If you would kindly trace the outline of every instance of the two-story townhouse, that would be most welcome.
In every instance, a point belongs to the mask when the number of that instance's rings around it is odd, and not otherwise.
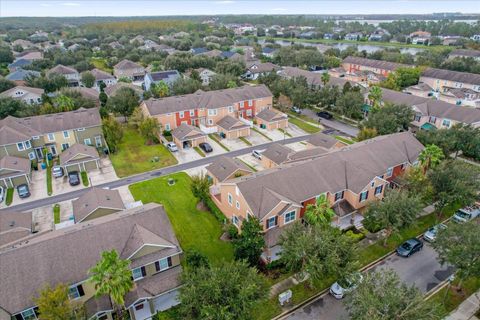
[[[63,76],[67,79],[68,83],[69,86],[74,87],[78,87],[80,84],[80,75],[78,71],[76,69],[62,65],[61,66],[60,64],[56,66],[47,71],[46,75],[50,77],[50,76],[55,75],[59,75]]]
[[[29,320],[38,319],[38,310],[34,302],[38,292],[48,284],[53,287],[62,284],[69,286],[69,296],[73,303],[85,306],[86,319],[112,319],[113,306],[107,296],[96,297],[94,284],[89,281],[89,271],[101,258],[102,252],[116,250],[120,258],[128,261],[135,287],[125,296],[125,306],[129,313],[131,319],[148,319],[158,311],[165,310],[178,303],[176,298],[180,281],[179,277],[181,272],[180,259],[182,251],[163,207],[154,203],[114,213],[85,222],[61,229],[33,236],[0,248],[0,281],[2,285],[0,292],[0,319]]]
[[[117,63],[114,67],[114,76],[118,79],[124,77],[130,79],[135,82],[144,80],[145,72],[145,68],[142,66],[130,60],[125,59]]]
[[[403,64],[386,61],[377,60],[358,57],[349,56],[342,61],[342,68],[346,71],[345,78],[353,80],[351,81],[373,83],[383,79],[393,72],[398,68],[403,67],[410,67],[412,66]]]
[[[44,89],[22,86],[17,86],[0,93],[0,97],[9,97],[15,99],[21,100],[30,105],[34,105],[42,103],[42,96],[44,93]]]
[[[395,134],[378,137],[348,146],[307,159],[289,162],[273,168],[219,183],[217,189],[211,189],[213,199],[228,219],[240,229],[243,220],[251,216],[257,217],[264,229],[267,246],[267,258],[271,259],[276,246],[283,227],[303,217],[307,205],[315,202],[320,195],[325,195],[337,214],[336,222],[345,217],[356,217],[350,213],[362,210],[370,202],[383,198],[385,189],[396,177],[400,175],[410,166],[416,163],[418,155],[423,149],[423,145],[409,132]],[[361,219],[361,214],[355,216]]]
[[[480,61],[480,50],[459,49],[458,49],[454,50],[448,55],[449,60],[450,59],[461,58],[471,58],[475,60]]]
[[[224,117],[229,116],[236,118],[253,119],[260,112],[265,109],[272,107],[272,94],[264,84],[257,86],[245,86],[236,88],[212,91],[207,92],[200,90],[192,94],[168,97],[159,99],[149,99],[142,102],[140,106],[145,116],[156,117],[163,130],[171,131],[182,124],[186,124],[208,128],[216,128],[218,122]]]
[[[48,152],[55,156],[64,150],[77,143],[94,146],[98,148],[106,146],[102,131],[101,120],[98,108],[84,109],[82,108],[74,111],[21,118],[10,116],[4,119],[0,120],[0,157],[7,155],[31,159],[44,159],[43,151],[45,147]]]
[[[161,80],[171,88],[173,85],[173,83],[181,78],[180,73],[176,70],[168,70],[166,71],[150,72],[145,74],[145,83],[144,81],[145,90],[150,90],[151,86],[155,84],[158,84]]]
[[[102,83],[107,87],[111,86],[117,83],[117,79],[111,74],[99,69],[96,68],[90,71],[95,78],[94,88],[100,91],[100,87]]]
[[[276,73],[284,78],[289,79],[301,77],[305,78],[309,86],[315,89],[325,86],[322,80],[322,74],[317,72],[313,72],[294,67],[285,67],[281,70]],[[349,81],[343,78],[331,76],[326,84],[328,86],[337,86],[341,89]],[[350,84],[355,85],[353,82]]]

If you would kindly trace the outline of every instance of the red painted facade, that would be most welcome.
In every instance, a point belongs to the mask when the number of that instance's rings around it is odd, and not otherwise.
[[[243,108],[240,103],[238,111],[240,117],[240,115],[245,119],[253,119],[256,113],[255,110],[256,102],[255,100],[251,100],[251,106],[249,106],[248,101],[248,100],[244,101],[243,102]],[[247,114],[247,110],[251,110],[251,114],[249,117]]]
[[[312,198],[312,199],[307,200],[302,203],[303,206],[302,207],[300,210],[300,218],[302,218],[303,217],[307,207],[310,204],[315,204],[316,200],[316,198]]]
[[[196,108],[194,111],[194,116],[192,116],[190,115],[190,111],[184,111],[183,114],[183,118],[180,117],[180,112],[176,112],[175,115],[175,119],[177,127],[181,125],[183,121],[190,125],[197,125],[198,114],[198,110]],[[192,120],[194,121],[192,124]]]

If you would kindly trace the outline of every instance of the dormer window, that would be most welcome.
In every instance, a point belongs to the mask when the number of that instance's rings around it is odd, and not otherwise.
[[[140,280],[141,279],[146,276],[146,274],[145,267],[141,266],[143,267],[136,268],[132,270],[132,276],[134,281]]]
[[[339,200],[343,199],[344,195],[344,191],[340,191],[340,192],[335,193],[335,197],[334,200],[335,202]]]
[[[163,271],[171,267],[172,267],[172,262],[171,257],[166,257],[168,258],[165,258],[155,262],[155,268],[157,272]]]
[[[78,285],[77,285],[69,287],[68,295],[70,299],[74,300],[79,298],[85,295],[84,292],[83,288],[81,284],[80,284]]]
[[[386,173],[386,177],[391,177],[393,173],[393,168],[391,167],[389,168],[388,168]]]

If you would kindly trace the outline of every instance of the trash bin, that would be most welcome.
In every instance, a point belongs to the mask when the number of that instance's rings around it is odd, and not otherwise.
[[[48,153],[47,156],[48,160],[50,160],[50,162],[53,158],[53,157],[52,153]]]
[[[44,162],[42,162],[41,165],[41,167],[43,170],[47,168],[47,164]]]

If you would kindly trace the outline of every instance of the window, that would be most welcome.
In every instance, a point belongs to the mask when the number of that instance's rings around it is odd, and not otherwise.
[[[165,130],[168,131],[172,130],[171,129],[170,125],[168,122],[165,126]]]
[[[248,116],[252,116],[252,111],[253,110],[249,109],[247,110],[246,111],[246,115]]]
[[[68,291],[69,298],[73,300],[82,297],[84,294],[83,288],[81,284],[79,285],[69,287],[69,293]]]
[[[233,198],[231,194],[229,192],[228,195],[228,202],[231,206],[233,203]]]
[[[232,223],[237,226],[238,226],[239,220],[237,216],[233,215],[232,218]]]
[[[166,257],[168,258],[165,258],[155,262],[155,268],[157,272],[163,271],[171,267],[172,265],[171,257]]]
[[[25,147],[26,149],[30,149],[31,147],[31,142],[28,140],[24,142]]]
[[[101,147],[102,145],[102,140],[101,136],[96,136],[95,139],[95,143],[96,147]]]
[[[19,142],[21,143],[17,143],[17,147],[18,151],[23,151],[25,148],[23,142]]]
[[[194,110],[190,110],[189,113],[192,118],[194,115]]]
[[[145,271],[145,267],[139,267],[141,268],[136,268],[132,270],[132,274],[134,282],[135,281],[141,279],[146,275]]]
[[[266,228],[269,229],[275,227],[277,224],[277,217],[275,216],[276,217],[272,217],[266,220]]]
[[[86,138],[85,140],[84,138],[84,144],[87,145],[92,145],[91,140],[90,138]]]
[[[81,128],[77,129],[77,131],[84,131],[86,129],[84,128]]]
[[[63,143],[62,146],[62,151],[68,149],[69,147],[69,143]]]
[[[383,185],[381,185],[375,188],[375,190],[374,195],[376,196],[382,193],[383,189]]]
[[[436,121],[436,117],[430,116],[429,118],[429,122],[433,124],[435,124]]]
[[[286,213],[284,219],[284,223],[286,224],[295,220],[295,213],[296,213],[295,211],[291,211],[291,212]]]
[[[252,100],[248,100],[248,106],[253,106],[253,101]]]
[[[35,308],[30,308],[32,309],[28,309],[22,312],[21,311],[21,316],[22,316],[24,320],[28,320],[37,319],[34,309]]]
[[[240,108],[243,108],[244,106],[244,102],[242,102],[244,101],[240,102],[239,106],[240,104]]]
[[[450,122],[451,124],[450,120],[446,119],[444,119],[442,123],[442,125],[448,128],[450,127]]]
[[[47,138],[48,136],[48,141],[55,141],[55,137],[53,133],[48,133]]]
[[[340,191],[340,192],[335,193],[335,200],[334,200],[335,202],[339,200],[343,199],[344,195],[344,191]]]
[[[365,201],[368,197],[368,191],[365,191],[360,194],[360,200],[358,201],[362,202]]]
[[[63,131],[63,134],[64,138],[69,138],[69,132],[67,131]]]
[[[208,116],[216,116],[217,114],[217,109],[208,109]]]
[[[183,112],[179,112],[179,118],[184,118],[184,112],[182,111]]]
[[[421,120],[421,114],[416,114],[414,118],[415,121],[420,122]]]
[[[33,140],[37,140],[41,137],[37,136],[33,136],[33,138],[32,136]]]
[[[233,113],[234,111],[233,106],[228,106],[228,111],[229,113]]]
[[[371,187],[374,187],[375,183],[375,181],[374,179],[371,183]]]
[[[29,160],[34,160],[36,157],[35,152],[31,152],[28,154]]]
[[[213,125],[213,120],[212,119],[208,119],[208,122],[207,120],[208,125]]]
[[[393,173],[393,168],[389,167],[391,168],[388,168],[386,173],[386,177],[391,177]]]
[[[236,201],[236,208],[239,210],[240,209],[240,205],[239,201]]]

